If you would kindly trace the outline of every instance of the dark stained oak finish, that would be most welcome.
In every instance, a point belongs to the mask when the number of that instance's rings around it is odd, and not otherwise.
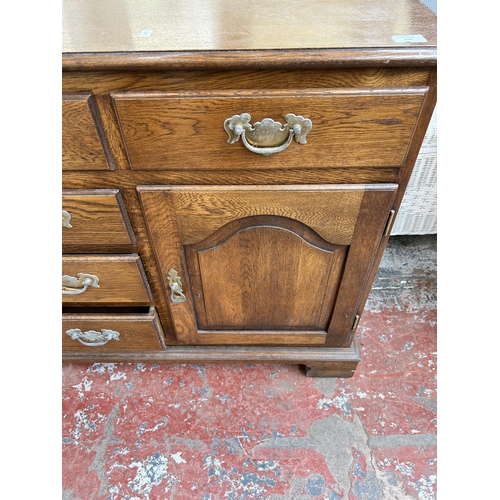
[[[63,165],[63,209],[71,214],[73,228],[63,228],[64,273],[73,276],[80,272],[100,275],[100,288],[89,287],[83,294],[63,295],[63,361],[118,362],[276,362],[305,364],[307,376],[351,377],[360,359],[356,338],[356,328],[390,233],[391,214],[397,213],[435,105],[437,93],[436,16],[417,0],[325,0],[217,1],[109,0],[63,0]],[[224,120],[242,112],[251,114],[251,125],[268,117],[283,124],[288,112],[313,120],[306,144],[292,143],[282,152],[266,156],[247,151],[241,140],[229,145]],[[120,331],[120,340],[88,348],[64,333],[69,329]],[[187,301],[173,304],[168,277],[171,268],[178,271]]]
[[[91,177],[81,172],[63,173],[63,182],[65,186],[77,189],[108,187],[112,188],[119,187],[122,192],[126,189],[135,189],[137,185],[145,184],[150,185],[248,185],[277,184],[285,185],[308,184],[339,184],[397,182],[399,168],[342,168],[300,169],[295,167],[287,170],[285,176],[279,169],[269,170],[250,170],[246,169],[214,171],[196,170],[144,171],[110,172],[105,175],[95,177]]]
[[[358,307],[357,297],[362,292],[370,271],[374,253],[380,243],[397,186],[381,184],[364,186],[312,186],[186,187],[138,186],[140,197],[156,257],[167,289],[169,269],[175,269],[183,281],[187,300],[182,303],[169,303],[177,338],[187,343],[214,344],[260,343],[297,345],[325,343],[325,335],[329,345],[344,346]]]
[[[148,314],[128,314],[124,313],[100,314],[82,312],[81,314],[63,314],[62,325],[62,347],[63,351],[79,352],[86,356],[96,353],[113,351],[124,352],[132,352],[144,350],[161,350],[164,346],[162,330],[155,310],[152,306]],[[103,346],[92,346],[82,345],[77,339],[73,339],[65,332],[72,329],[78,329],[84,332],[93,331],[101,333],[103,329],[113,330],[119,333],[119,338],[110,340]]]
[[[117,92],[117,88],[126,88],[128,92],[168,92],[184,92],[215,91],[270,90],[317,89],[406,88],[427,86],[430,71],[429,67],[416,68],[372,67],[368,68],[340,67],[332,71],[331,67],[312,69],[306,65],[300,65],[293,70],[260,67],[258,72],[248,69],[239,69],[231,67],[226,69],[214,68],[205,70],[197,69],[185,69],[173,70],[169,65],[173,59],[165,57],[165,67],[160,71],[142,69],[141,71],[73,71],[64,73],[63,89],[66,93],[77,91],[91,81],[94,94],[100,97],[109,97],[109,92]],[[197,63],[202,64],[208,57],[205,52]],[[235,55],[231,53],[233,63]],[[120,55],[115,54],[116,59]]]
[[[63,305],[120,305],[124,306],[133,305],[151,305],[153,300],[139,255],[131,254],[129,255],[63,255],[62,266],[63,275],[74,277],[79,273],[84,273],[99,277],[98,287],[89,286],[84,292],[77,294],[62,294]]]
[[[114,168],[114,163],[111,157],[103,131],[101,121],[92,94],[87,92],[83,93],[63,94],[62,107],[62,170],[105,170]]]
[[[351,240],[363,197],[365,186],[349,185],[297,185],[291,186],[272,185],[244,186],[139,186],[138,190],[142,200],[147,192],[163,192],[172,201],[182,244],[191,244],[207,237],[227,223],[237,219],[257,215],[265,215],[282,216],[296,220],[310,227],[327,241],[338,244],[349,244]],[[146,221],[151,224],[149,217]]]
[[[397,47],[364,48],[360,49],[328,49],[272,50],[211,51],[195,52],[186,51],[174,52],[95,53],[65,53],[62,59],[64,70],[80,72],[89,69],[99,71],[127,70],[132,71],[163,71],[166,67],[170,70],[184,70],[190,67],[202,68],[207,70],[220,69],[266,69],[273,68],[300,69],[305,67],[322,69],[327,68],[343,68],[344,66],[370,68],[382,66],[404,68],[409,66],[418,67],[435,66],[437,62],[436,47],[414,46],[401,46]]]
[[[161,0],[145,0],[138,2],[131,0],[88,0],[83,4],[78,0],[66,0],[63,4],[63,53],[93,53],[114,52],[139,53],[150,52],[152,57],[165,51],[184,54],[188,52],[260,51],[271,50],[293,52],[297,49],[320,49],[324,52],[331,48],[355,51],[360,48],[415,49],[415,44],[423,51],[437,43],[437,31],[434,13],[415,0],[338,0],[332,2],[321,0],[276,0],[272,2],[253,0],[222,2],[217,0],[165,2]],[[416,44],[402,43],[394,40],[393,35],[421,34],[424,39]],[[275,57],[269,52],[269,57],[276,65],[284,57]],[[150,36],[141,36],[141,30],[151,30]]]
[[[302,223],[290,218],[277,216],[250,216],[228,223],[209,237],[196,244],[184,246],[199,330],[319,330],[326,330],[347,249],[345,245],[332,245]]]
[[[62,240],[63,246],[118,245],[130,245],[135,243],[135,238],[119,189],[100,190],[63,190],[62,201],[62,209],[71,215],[70,228],[63,226],[62,233]]]
[[[139,169],[226,169],[286,169],[298,164],[305,168],[337,167],[375,167],[400,166],[404,159],[410,138],[416,123],[427,87],[419,88],[381,90],[327,90],[297,94],[296,90],[288,92],[236,92],[228,94],[216,93],[201,94],[197,93],[172,94],[147,92],[141,93],[112,93],[132,168]],[[247,150],[241,140],[231,145],[227,143],[228,136],[223,127],[224,120],[240,113],[250,113],[253,123],[268,117],[284,125],[288,112],[311,119],[313,126],[307,137],[307,144],[299,145],[294,142],[284,151],[264,158]],[[223,154],[224,160],[222,164],[220,159]]]
[[[163,351],[138,350],[130,351],[111,350],[107,352],[96,352],[97,349],[88,348],[86,352],[75,350],[64,352],[64,359],[68,362],[105,362],[196,363],[278,363],[301,364],[306,366],[306,375],[312,377],[349,377],[353,376],[356,366],[361,359],[356,339],[348,348],[312,347],[244,346],[169,346]]]

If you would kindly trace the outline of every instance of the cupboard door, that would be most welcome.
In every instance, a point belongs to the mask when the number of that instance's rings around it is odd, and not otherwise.
[[[374,259],[388,219],[397,185],[393,184],[373,185],[299,186],[139,186],[138,190],[156,258],[162,275],[177,339],[186,344],[261,344],[342,346],[350,343],[352,326],[360,312],[362,294],[367,286]]]

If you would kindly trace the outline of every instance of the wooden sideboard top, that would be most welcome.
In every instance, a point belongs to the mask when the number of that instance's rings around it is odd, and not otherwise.
[[[226,61],[232,50],[245,65],[254,57],[265,60],[266,51],[286,51],[289,58],[296,58],[299,53],[303,56],[317,62],[319,51],[351,50],[378,51],[381,60],[401,57],[430,62],[436,58],[437,35],[435,14],[418,0],[274,0],[270,2],[258,0],[135,0],[62,0],[62,50],[67,69],[75,69],[84,54],[99,66],[113,53],[116,66],[116,57],[142,65],[150,65],[169,55],[183,57],[181,64],[189,64],[188,53],[209,52],[207,63],[221,57]],[[353,51],[351,59],[357,56]]]

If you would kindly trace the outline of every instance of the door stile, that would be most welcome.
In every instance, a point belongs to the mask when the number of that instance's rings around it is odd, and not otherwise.
[[[358,219],[354,231],[346,262],[345,269],[338,293],[338,298],[327,333],[326,345],[334,347],[347,347],[351,345],[361,312],[360,307],[360,297],[368,282],[378,248],[384,235],[386,225],[397,189],[397,184],[387,184],[367,187],[362,200]]]
[[[138,188],[150,238],[154,243],[153,247],[156,259],[159,266],[163,286],[166,292],[167,299],[171,313],[171,317],[177,339],[181,344],[197,344],[197,331],[196,318],[190,290],[191,290],[182,247],[178,236],[179,232],[174,205],[168,192],[143,191]],[[171,300],[171,291],[168,276],[171,269],[177,271],[183,285],[183,292],[185,296],[185,301],[176,303]]]

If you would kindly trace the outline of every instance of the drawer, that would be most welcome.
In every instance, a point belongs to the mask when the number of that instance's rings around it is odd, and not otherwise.
[[[130,255],[64,255],[62,263],[63,281],[63,291],[62,298],[63,304],[84,305],[152,305],[152,296],[141,261],[137,254]]]
[[[62,103],[62,170],[105,170],[114,169],[114,162],[108,146],[94,98],[91,93],[77,93],[73,94],[63,94]]]
[[[62,239],[63,245],[125,245],[135,244],[135,238],[120,194],[117,189],[102,189],[98,190],[64,190],[62,197],[63,216],[62,221]]]
[[[314,90],[287,92],[282,91],[254,92],[249,91],[218,93],[116,92],[112,94],[132,169],[250,169],[345,167],[397,167],[402,166],[428,87],[389,89],[360,89]],[[224,126],[226,120],[245,113],[250,115],[244,134],[251,147],[256,140],[250,129],[260,128],[263,137],[272,137],[271,146],[261,147],[259,142],[252,152],[243,142],[243,135],[230,137]],[[305,137],[294,136],[289,145],[279,152],[268,154],[268,147],[285,147],[293,124],[284,120],[288,113],[311,120],[312,127]],[[283,125],[284,130],[276,132],[277,122]],[[308,126],[301,124],[301,131],[305,131]]]
[[[63,314],[62,325],[62,345],[63,351],[123,351],[146,350],[161,350],[163,346],[163,334],[155,308],[151,307],[148,314],[94,314],[90,313],[74,314]]]

